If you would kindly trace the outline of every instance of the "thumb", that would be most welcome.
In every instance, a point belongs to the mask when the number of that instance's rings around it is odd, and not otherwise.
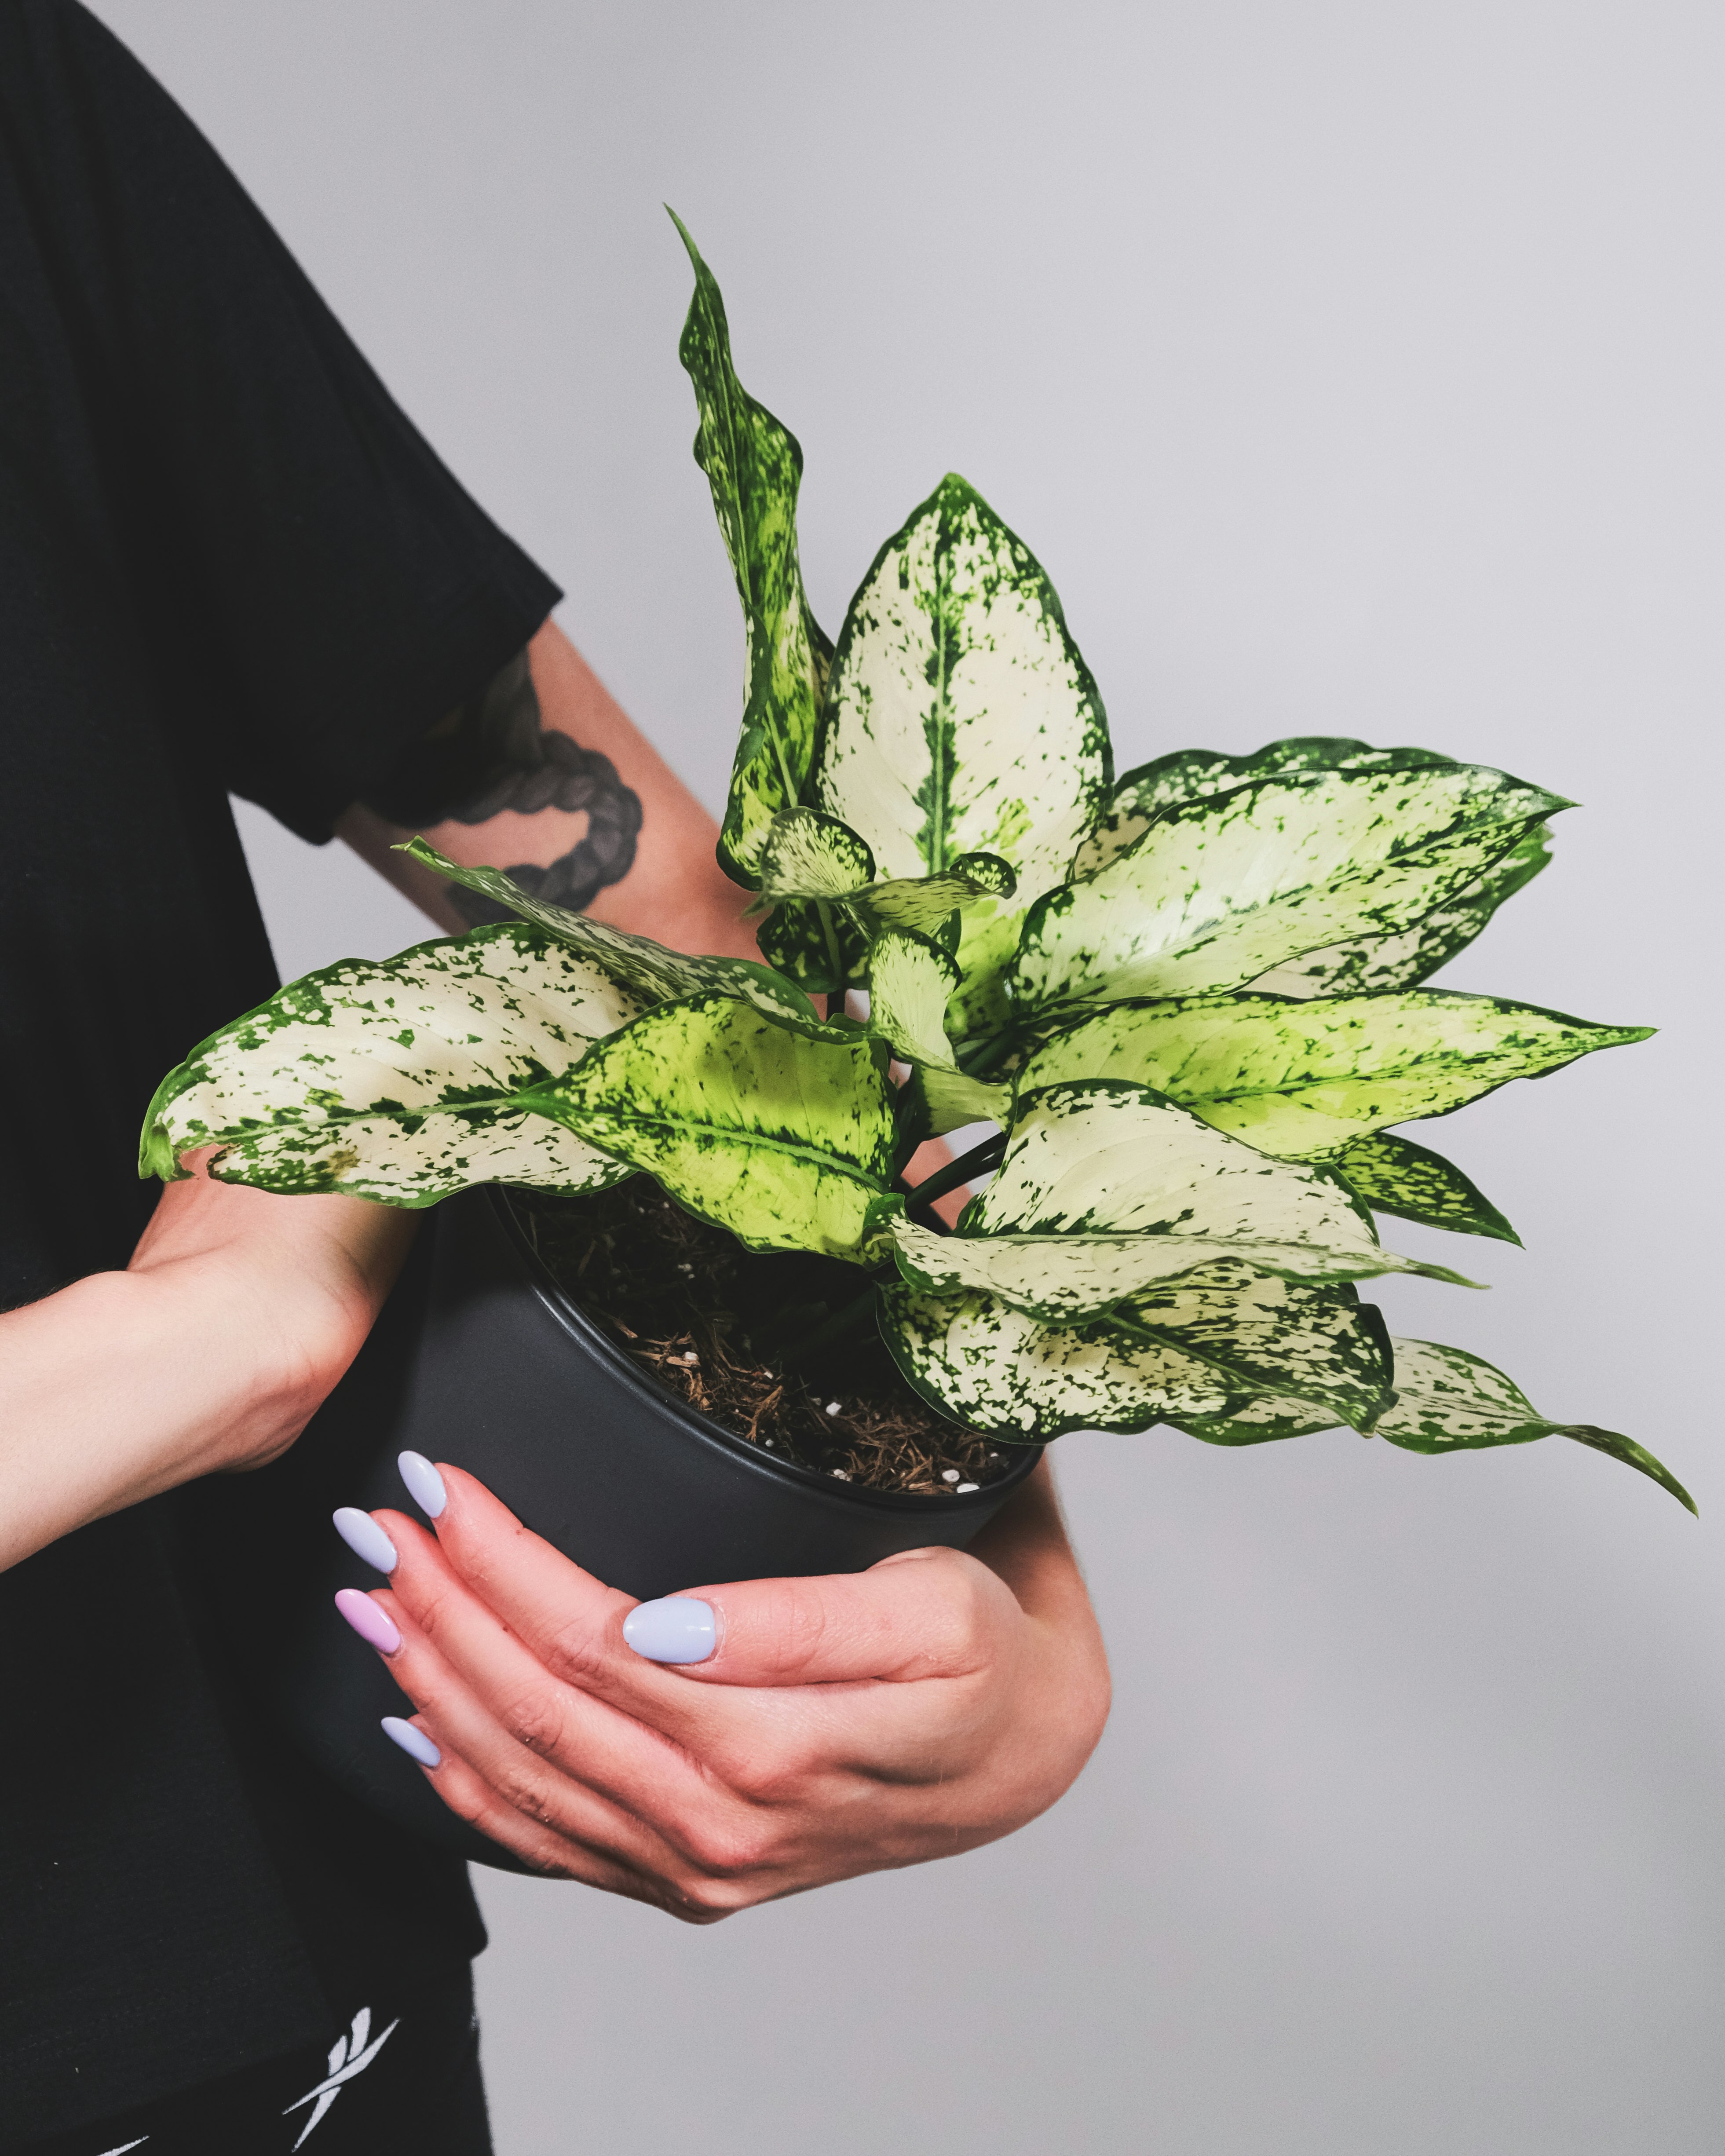
[[[701,1588],[635,1606],[623,1624],[624,1639],[635,1653],[694,1679],[737,1686],[783,1686],[865,1681],[906,1681],[968,1675],[989,1665],[1007,1629],[1023,1618],[1005,1583],[980,1563],[956,1550],[930,1548],[887,1558],[865,1573],[750,1581]]]

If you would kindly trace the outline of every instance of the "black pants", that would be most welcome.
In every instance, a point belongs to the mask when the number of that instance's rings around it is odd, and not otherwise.
[[[138,2156],[285,2156],[302,2145],[306,2156],[491,2156],[470,1974],[392,1998],[381,1992],[359,2005],[328,2046],[290,2054],[33,2147],[27,2156],[111,2156],[136,2147]]]

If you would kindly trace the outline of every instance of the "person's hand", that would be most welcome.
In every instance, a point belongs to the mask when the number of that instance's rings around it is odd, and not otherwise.
[[[122,1278],[136,1301],[151,1301],[185,1352],[207,1352],[198,1336],[220,1328],[244,1345],[245,1370],[240,1395],[233,1399],[215,1452],[198,1471],[251,1470],[280,1456],[346,1370],[370,1330],[412,1245],[418,1214],[341,1194],[283,1197],[212,1179],[206,1172],[213,1147],[187,1154],[189,1178],[167,1183]]]
[[[0,1569],[85,1524],[207,1473],[261,1466],[290,1445],[358,1350],[407,1253],[417,1216],[344,1196],[282,1197],[210,1181],[198,1156],[192,1178],[167,1185],[127,1270],[93,1274],[33,1304],[0,1315]]]
[[[445,1467],[435,1537],[394,1511],[375,1514],[396,1556],[388,1589],[337,1598],[418,1710],[400,1731],[449,1807],[536,1870],[648,1901],[697,1923],[830,1881],[966,1851],[1010,1832],[1051,1804],[1073,1781],[1099,1738],[1108,1706],[1108,1679],[1099,1636],[1059,1517],[1045,1464],[967,1554],[932,1548],[886,1560],[864,1573],[692,1587],[679,1598],[640,1605],[592,1578],[527,1530],[475,1479]],[[437,1481],[422,1471],[420,1494],[437,1502]],[[662,1664],[666,1650],[706,1658]]]

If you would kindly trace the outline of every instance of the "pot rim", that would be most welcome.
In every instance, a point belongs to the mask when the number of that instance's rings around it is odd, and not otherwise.
[[[968,1492],[949,1491],[924,1496],[905,1491],[883,1491],[851,1482],[767,1451],[660,1386],[657,1386],[597,1325],[562,1286],[540,1256],[516,1214],[510,1186],[494,1184],[485,1187],[485,1196],[512,1249],[524,1264],[531,1286],[551,1313],[585,1350],[629,1381],[649,1404],[662,1411],[692,1437],[718,1446],[757,1472],[802,1486],[840,1504],[858,1504],[900,1513],[924,1512],[932,1504],[968,1511],[995,1502],[1028,1476],[1045,1448],[1041,1444],[1021,1445],[998,1440],[999,1449],[1017,1455],[1004,1474]]]

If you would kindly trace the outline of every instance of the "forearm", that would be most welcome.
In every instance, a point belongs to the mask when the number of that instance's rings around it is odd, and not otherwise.
[[[295,1389],[255,1354],[230,1289],[208,1268],[177,1276],[109,1272],[90,1276],[39,1303],[0,1318],[0,1567],[13,1563],[80,1526],[252,1453],[266,1456],[290,1440],[311,1410]]]
[[[356,1353],[407,1251],[414,1219],[347,1198],[284,1199],[210,1183],[201,1172],[167,1188],[127,1270],[98,1273],[0,1319],[0,1568],[90,1522],[206,1473],[264,1465],[290,1445]]]
[[[439,850],[460,863],[512,868],[522,863],[558,872],[565,890],[552,887],[542,894],[679,949],[757,957],[753,932],[742,918],[750,896],[724,875],[714,856],[716,825],[622,710],[561,631],[547,622],[528,648],[542,733],[561,736],[609,762],[625,800],[608,785],[597,810],[565,809],[552,801],[524,809],[506,808],[473,822],[454,813],[421,828]],[[432,872],[391,850],[411,829],[370,808],[356,803],[336,824],[343,839],[445,928],[455,933],[470,925],[446,886]],[[633,838],[588,853],[586,872],[575,866],[599,816],[634,824]],[[523,783],[516,796],[531,804],[547,789]]]

